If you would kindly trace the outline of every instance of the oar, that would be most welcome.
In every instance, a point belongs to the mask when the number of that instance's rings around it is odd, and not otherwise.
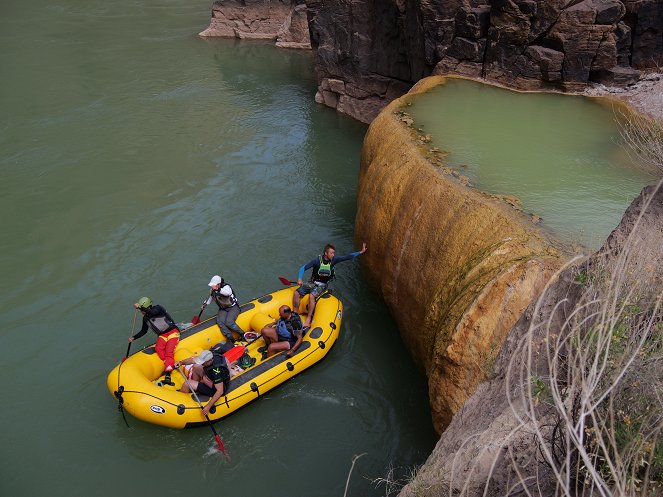
[[[123,408],[123,400],[122,395],[124,388],[120,386],[120,373],[123,362],[128,358],[132,341],[130,341],[128,345],[125,357],[122,359],[120,364],[118,368],[118,389],[116,390],[115,395],[118,399],[118,409],[121,413],[124,421],[127,427],[129,427]],[[139,309],[135,309],[130,338],[134,335],[135,327],[135,323],[138,310]]]
[[[133,320],[131,335],[128,337],[131,338],[134,334],[136,317],[137,315],[138,309],[135,309]],[[132,342],[130,341],[129,341],[125,357],[120,361],[123,362],[128,358]],[[118,371],[118,382],[119,380],[119,369]]]
[[[229,462],[229,456],[222,441],[219,436],[214,427],[213,424],[207,414],[204,415],[213,433],[219,449],[225,456]],[[195,391],[191,386],[186,375],[182,372],[181,368],[177,368],[183,378],[194,398],[197,403],[202,411],[203,407]]]
[[[198,315],[193,317],[191,323],[193,325],[198,325],[196,324],[200,323],[200,318],[206,307],[206,301],[205,301],[202,306],[200,311]]]

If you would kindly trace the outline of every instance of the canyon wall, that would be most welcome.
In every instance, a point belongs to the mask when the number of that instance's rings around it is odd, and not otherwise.
[[[269,40],[284,48],[313,48],[318,82],[316,101],[364,122],[370,122],[387,103],[406,92],[421,78],[433,74],[457,74],[484,79],[519,89],[575,91],[592,82],[624,87],[637,81],[641,70],[654,69],[663,64],[663,0],[298,0],[216,0],[213,4],[210,26],[199,34],[206,37],[230,37]]]
[[[519,89],[578,90],[590,82],[624,86],[637,81],[640,69],[657,68],[663,61],[663,0],[354,0],[307,0],[309,24],[319,84],[318,101],[365,122],[370,122],[386,104],[426,75],[452,73],[486,79]]]

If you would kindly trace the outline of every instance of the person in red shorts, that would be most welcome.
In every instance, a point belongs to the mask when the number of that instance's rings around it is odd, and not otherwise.
[[[134,335],[129,338],[129,343],[141,337],[147,332],[148,328],[152,329],[158,336],[155,348],[157,354],[164,362],[165,370],[166,374],[163,383],[170,385],[174,385],[171,379],[171,373],[174,368],[174,352],[179,340],[180,331],[174,321],[164,308],[157,304],[153,304],[149,297],[143,297],[133,306],[143,314],[143,321],[142,328]]]

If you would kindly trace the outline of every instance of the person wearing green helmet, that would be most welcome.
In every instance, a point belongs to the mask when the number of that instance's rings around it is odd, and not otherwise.
[[[158,336],[157,341],[155,346],[155,350],[160,359],[164,361],[165,374],[164,384],[174,385],[171,379],[171,372],[174,368],[174,351],[179,341],[180,331],[172,318],[162,306],[153,303],[149,297],[142,297],[133,305],[136,309],[140,310],[143,315],[143,321],[142,328],[134,335],[129,338],[130,343],[146,334],[148,328],[155,332]]]

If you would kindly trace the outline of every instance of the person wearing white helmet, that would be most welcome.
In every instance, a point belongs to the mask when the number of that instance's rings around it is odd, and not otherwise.
[[[202,310],[213,301],[216,303],[219,308],[216,321],[223,335],[228,341],[235,342],[233,332],[237,333],[243,340],[244,331],[237,325],[236,320],[241,311],[238,303],[231,286],[222,278],[218,275],[214,275],[211,279],[208,285],[211,289],[209,298],[203,303]]]

